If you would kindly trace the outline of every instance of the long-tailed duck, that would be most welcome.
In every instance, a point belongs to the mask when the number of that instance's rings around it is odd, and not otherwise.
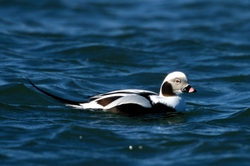
[[[41,92],[67,105],[72,106],[76,108],[96,110],[99,109],[106,111],[117,113],[128,116],[134,116],[146,114],[160,113],[171,112],[181,112],[185,111],[186,102],[178,95],[182,93],[192,93],[197,91],[188,84],[187,78],[185,74],[179,71],[175,71],[167,75],[161,85],[159,94],[154,92],[145,90],[131,89],[119,90],[106,93],[98,95],[91,97],[89,101],[83,102],[74,101],[62,98],[47,92],[38,87],[34,84],[27,78],[27,81],[34,87]]]

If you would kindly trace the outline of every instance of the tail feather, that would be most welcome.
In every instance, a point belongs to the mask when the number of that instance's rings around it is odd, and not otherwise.
[[[35,85],[31,80],[26,77],[26,81],[30,84],[35,88],[44,94],[62,103],[72,105],[80,105],[82,103],[84,102],[73,101],[68,99],[67,99],[59,97],[48,92],[47,92],[40,88]]]

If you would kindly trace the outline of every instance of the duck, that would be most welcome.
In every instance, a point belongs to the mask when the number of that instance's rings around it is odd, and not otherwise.
[[[97,95],[91,97],[86,101],[75,101],[67,99],[57,96],[42,89],[34,84],[30,79],[26,77],[27,82],[31,84],[34,88],[46,95],[60,102],[72,107],[80,109],[89,110],[101,110],[105,112],[110,112],[120,114],[126,116],[138,116],[148,114],[166,113],[181,112],[185,112],[186,103],[184,99],[179,94],[186,93],[192,93],[197,92],[188,82],[186,75],[182,72],[178,71],[175,71],[167,74],[160,87],[159,93],[147,90],[133,89],[129,89],[117,90]]]

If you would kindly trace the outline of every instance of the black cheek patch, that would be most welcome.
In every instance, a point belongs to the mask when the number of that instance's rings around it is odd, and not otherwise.
[[[176,94],[173,93],[173,89],[171,84],[167,82],[165,82],[162,86],[161,91],[163,96],[173,96]]]

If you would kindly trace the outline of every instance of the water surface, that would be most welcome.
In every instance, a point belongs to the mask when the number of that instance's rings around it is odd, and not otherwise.
[[[46,0],[39,2],[24,0],[1,0],[0,5],[0,55],[1,59],[0,82],[0,157],[1,165],[115,165],[228,165],[249,165],[250,115],[249,101],[250,91],[249,87],[250,73],[250,31],[250,1],[209,1],[205,2],[193,0],[177,1],[172,2],[158,0],[154,1],[86,1]],[[184,94],[183,98],[187,101],[187,110],[185,114],[168,117],[142,117],[130,118],[108,113],[94,112],[87,110],[77,110],[63,105],[39,93],[24,80],[25,75],[40,87],[46,90],[70,99],[85,100],[90,96],[113,90],[128,88],[137,88],[158,92],[162,81],[166,74],[176,70],[182,71],[187,74],[190,84],[199,91],[195,94]]]

